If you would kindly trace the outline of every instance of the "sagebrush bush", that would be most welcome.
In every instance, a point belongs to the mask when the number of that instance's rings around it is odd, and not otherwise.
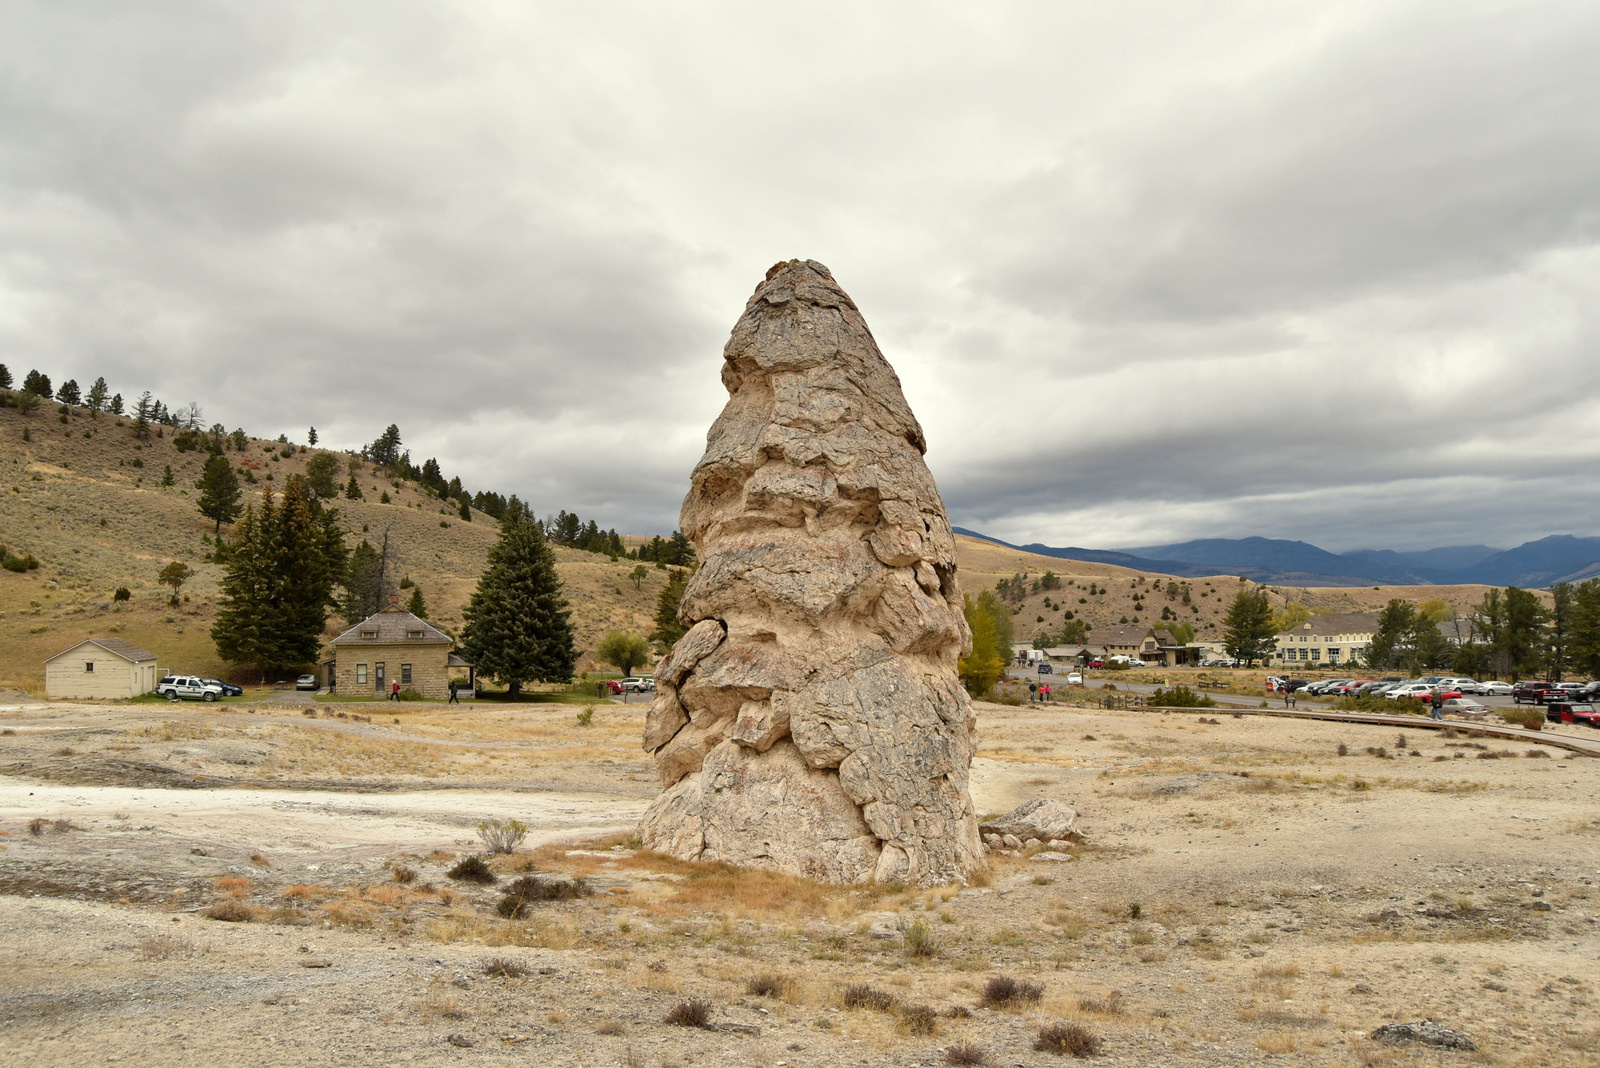
[[[503,820],[497,819],[486,819],[477,825],[477,833],[490,853],[511,854],[526,836],[527,828],[522,822],[514,819]]]
[[[987,1065],[989,1061],[986,1051],[971,1043],[961,1043],[948,1047],[944,1052],[944,1061],[947,1065],[960,1066],[980,1066]]]
[[[512,978],[520,978],[529,974],[529,969],[515,960],[503,957],[497,957],[485,962],[481,968],[482,974],[493,977]]]
[[[904,1006],[899,1010],[896,1026],[904,1034],[925,1036],[934,1034],[937,1027],[937,1012],[930,1006],[920,1004]]]
[[[897,1003],[895,996],[864,983],[856,983],[846,987],[843,993],[843,1003],[846,1008],[867,1008],[882,1012],[892,1011]]]
[[[1082,1058],[1092,1056],[1099,1051],[1100,1039],[1081,1025],[1070,1023],[1055,1023],[1041,1028],[1037,1035],[1033,1049],[1040,1051]]]
[[[991,1007],[1009,1007],[1038,1002],[1043,996],[1043,988],[1040,984],[1018,980],[1010,976],[1000,975],[991,977],[984,985],[981,995],[981,1000],[984,1005]]]
[[[689,999],[674,1006],[665,1017],[665,1022],[678,1026],[700,1028],[708,1027],[710,1019],[711,1007],[709,1003],[700,999]]]
[[[790,977],[777,973],[761,973],[749,979],[746,984],[747,993],[754,996],[781,998],[792,988],[793,982]]]
[[[1207,695],[1195,692],[1185,685],[1177,685],[1167,689],[1158,687],[1151,694],[1147,702],[1153,706],[1186,708],[1206,708],[1215,707],[1217,702]]]
[[[258,915],[257,909],[238,898],[229,896],[198,912],[200,916],[225,922],[254,922]]]
[[[924,958],[936,956],[939,948],[939,939],[933,928],[924,919],[918,918],[907,923],[902,916],[897,922],[905,951],[909,957]]]
[[[446,872],[449,878],[458,881],[485,884],[492,884],[498,881],[496,876],[482,857],[475,855],[468,855]]]

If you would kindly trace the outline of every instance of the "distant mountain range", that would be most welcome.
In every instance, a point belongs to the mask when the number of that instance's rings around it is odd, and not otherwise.
[[[1541,588],[1563,581],[1579,581],[1600,575],[1600,537],[1551,536],[1504,551],[1481,545],[1445,547],[1420,551],[1359,550],[1337,555],[1302,541],[1260,538],[1210,539],[1118,550],[1052,547],[1037,543],[1016,545],[958,526],[957,532],[1040,555],[1113,564],[1139,570],[1189,577],[1241,575],[1261,583],[1312,586],[1481,584]]]

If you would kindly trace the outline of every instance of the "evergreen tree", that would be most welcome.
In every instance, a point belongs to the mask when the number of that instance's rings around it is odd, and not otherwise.
[[[642,564],[635,566],[628,576],[635,582],[636,590],[642,589],[642,581],[648,574],[648,569]]]
[[[1550,587],[1552,603],[1548,613],[1548,625],[1546,633],[1546,657],[1545,676],[1554,681],[1562,681],[1563,674],[1570,664],[1570,648],[1573,635],[1574,597],[1572,584],[1562,582]]]
[[[225,660],[254,664],[265,678],[267,672],[314,662],[320,650],[321,639],[336,582],[346,569],[346,554],[335,511],[321,508],[309,493],[302,478],[296,474],[287,480],[281,500],[275,503],[268,489],[258,507],[250,505],[235,530],[222,587],[223,594],[212,636]]]
[[[500,541],[490,549],[487,568],[463,614],[467,622],[461,638],[462,655],[482,674],[507,684],[512,698],[519,697],[522,684],[528,681],[570,682],[577,654],[573,641],[568,604],[562,596],[553,554],[539,525],[523,507],[508,511],[501,525]]]
[[[1589,579],[1574,587],[1572,595],[1570,654],[1572,665],[1576,671],[1591,679],[1600,678],[1600,579]]]
[[[367,457],[375,466],[388,467],[397,464],[401,457],[400,449],[401,437],[397,425],[391,424],[379,438],[366,448],[365,453]]]
[[[406,606],[407,611],[421,619],[428,619],[428,609],[420,587],[414,587]]]
[[[0,390],[9,390],[12,388],[13,378],[11,373],[4,363],[0,363]]]
[[[678,617],[681,600],[687,585],[687,572],[675,569],[669,573],[669,581],[658,596],[658,604],[655,616],[656,629],[651,636],[651,640],[671,646],[688,630]]]
[[[108,410],[111,414],[118,415],[124,414],[124,403],[121,393],[115,393],[108,405]]]
[[[471,508],[466,497],[462,496],[459,502],[459,509],[458,513],[461,519],[467,522],[472,522]]]
[[[1390,600],[1384,609],[1380,611],[1372,640],[1367,649],[1366,664],[1375,668],[1392,668],[1408,662],[1414,663],[1415,636],[1418,620],[1416,609],[1410,602],[1396,598]]]
[[[315,426],[308,428],[308,445],[315,447],[319,441],[318,436]]]
[[[150,391],[144,391],[135,403],[133,414],[133,431],[135,436],[142,439],[148,439],[150,432],[150,423],[154,420],[158,405],[152,402]]]
[[[1269,657],[1276,633],[1274,629],[1274,612],[1265,596],[1240,590],[1224,618],[1224,647],[1231,657],[1249,662]]]
[[[56,399],[65,405],[76,406],[81,406],[81,396],[80,389],[75,379],[69,379],[57,390]]]
[[[1498,651],[1504,658],[1514,676],[1523,676],[1539,671],[1542,659],[1540,647],[1543,627],[1548,614],[1539,598],[1533,592],[1509,586],[1503,593],[1505,623],[1501,630]]]
[[[96,413],[105,409],[107,403],[109,390],[105,380],[102,376],[97,378],[90,388],[86,398],[87,408]]]
[[[233,522],[240,513],[241,490],[238,478],[231,464],[220,453],[213,453],[207,460],[197,487],[200,492],[198,505],[202,515],[215,521],[214,533],[219,533],[222,522]]]
[[[340,466],[338,459],[332,453],[320,452],[307,461],[305,473],[309,489],[318,499],[331,499],[340,492],[335,480]]]
[[[356,476],[351,474],[345,488],[345,497],[350,500],[359,500],[363,498],[363,494],[359,486]]]
[[[33,368],[25,377],[23,385],[23,392],[44,399],[49,399],[55,396],[50,378]]]
[[[169,488],[175,484],[175,477],[170,465],[165,465],[160,483],[163,488]]]
[[[348,622],[355,623],[376,613],[384,602],[386,568],[381,553],[364,539],[350,554],[342,582],[345,593],[340,605],[340,612]]]

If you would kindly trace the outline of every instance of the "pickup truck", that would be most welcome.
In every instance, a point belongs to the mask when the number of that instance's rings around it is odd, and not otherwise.
[[[1537,704],[1545,704],[1545,694],[1551,691],[1552,685],[1548,680],[1521,680],[1514,684],[1511,694],[1514,704],[1530,703]]]
[[[211,683],[199,677],[178,675],[170,675],[162,678],[158,683],[156,692],[170,701],[176,701],[182,699],[198,699],[208,702],[218,701],[224,694],[221,683]]]

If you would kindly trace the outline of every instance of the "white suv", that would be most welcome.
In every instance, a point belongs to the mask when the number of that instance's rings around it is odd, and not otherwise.
[[[220,685],[206,682],[203,678],[191,676],[174,675],[164,677],[159,681],[156,692],[171,701],[182,699],[198,699],[208,702],[215,702],[223,696],[223,690]]]
[[[620,686],[624,692],[631,693],[653,692],[655,688],[654,678],[645,677],[630,677],[620,679]]]

